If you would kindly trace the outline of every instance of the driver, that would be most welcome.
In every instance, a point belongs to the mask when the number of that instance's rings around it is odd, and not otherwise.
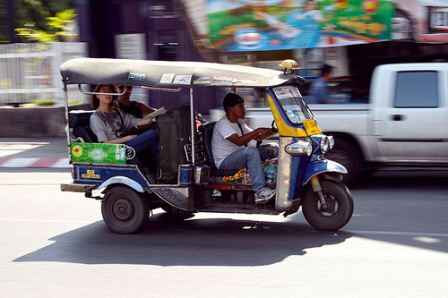
[[[257,143],[269,137],[274,134],[274,130],[270,128],[258,128],[253,130],[244,122],[245,112],[244,100],[238,95],[234,93],[228,93],[223,100],[223,104],[226,116],[217,122],[214,129],[212,139],[212,150],[215,164],[218,169],[235,170],[243,168],[247,168],[252,182],[252,187],[255,193],[255,204],[263,204],[268,202],[275,196],[275,191],[266,186],[262,163],[264,159],[271,158],[265,151],[256,147]]]
[[[138,135],[132,134],[126,135],[126,131],[136,130],[136,128],[141,129],[149,127],[153,120],[139,119],[115,107],[113,103],[113,97],[110,93],[116,93],[116,88],[112,85],[98,85],[95,90],[95,93],[108,93],[110,94],[94,94],[92,100],[93,107],[97,110],[90,116],[90,128],[98,138],[98,142],[117,144],[125,144],[135,149],[137,156],[143,159],[148,156],[158,156],[158,138],[156,130],[149,129]]]

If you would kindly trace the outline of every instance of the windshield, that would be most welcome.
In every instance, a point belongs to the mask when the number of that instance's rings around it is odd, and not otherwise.
[[[293,86],[281,86],[273,88],[273,90],[282,108],[289,119],[293,124],[297,124],[301,123],[304,119],[314,119],[314,115],[304,101],[297,87]]]

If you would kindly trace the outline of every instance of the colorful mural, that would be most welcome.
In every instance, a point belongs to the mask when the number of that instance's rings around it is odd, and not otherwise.
[[[338,46],[374,42],[390,39],[394,12],[392,3],[387,0],[208,0],[209,39],[212,46],[227,51],[258,51]]]

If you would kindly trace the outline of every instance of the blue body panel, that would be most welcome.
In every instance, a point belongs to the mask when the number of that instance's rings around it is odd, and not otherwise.
[[[291,160],[291,164],[290,166],[291,168],[290,183],[288,199],[290,201],[294,199],[297,191],[297,182],[299,178],[301,172],[300,168],[303,164],[302,159],[304,158],[298,157],[292,157]]]
[[[148,182],[138,169],[135,165],[135,167],[114,165],[91,165],[73,164],[74,174],[74,183],[83,184],[90,184],[98,186],[110,178],[118,176],[123,176],[128,178],[140,184],[143,189],[148,189]]]
[[[312,161],[308,164],[306,169],[305,174],[302,180],[302,185],[306,185],[310,180],[313,177],[320,174],[325,173],[333,173],[346,174],[348,173],[346,168],[340,164],[336,162],[330,160],[322,159],[324,160],[320,160]]]
[[[301,185],[306,173],[307,166],[309,163],[309,157],[305,156],[301,157],[292,157],[291,160],[291,169],[290,184],[288,200],[292,201],[296,198],[301,190]]]

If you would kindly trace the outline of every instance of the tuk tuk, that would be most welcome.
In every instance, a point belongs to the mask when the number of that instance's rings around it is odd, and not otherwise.
[[[294,73],[294,63],[287,61],[281,64],[282,71],[235,65],[195,62],[146,61],[111,59],[77,58],[68,61],[61,66],[61,71],[65,94],[69,85],[77,84],[81,93],[94,95],[90,86],[101,84],[136,86],[163,92],[175,92],[186,91],[189,96],[189,104],[168,110],[165,114],[154,112],[155,125],[160,134],[160,155],[152,171],[146,171],[132,161],[136,151],[124,144],[99,143],[89,127],[89,119],[93,111],[83,111],[71,110],[66,104],[67,135],[73,183],[61,185],[61,190],[84,193],[86,197],[100,200],[102,216],[106,225],[112,232],[125,234],[137,232],[156,208],[161,208],[177,219],[185,219],[198,212],[235,213],[278,215],[286,216],[299,212],[300,206],[308,223],[317,230],[337,231],[347,224],[353,214],[353,201],[349,191],[342,181],[342,176],[348,172],[342,165],[325,158],[325,154],[334,147],[334,140],[322,132],[312,112],[303,99],[299,90],[303,80]],[[195,90],[202,87],[256,88],[264,93],[274,119],[272,126],[278,133],[276,140],[279,150],[276,162],[276,183],[272,187],[276,192],[274,199],[269,203],[261,205],[255,204],[250,179],[243,169],[231,172],[217,169],[214,162],[211,144],[215,123],[198,123],[194,105],[207,98],[195,98]]]

